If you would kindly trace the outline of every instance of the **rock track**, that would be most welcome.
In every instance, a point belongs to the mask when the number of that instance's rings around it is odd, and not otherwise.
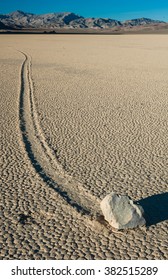
[[[40,175],[44,182],[48,184],[48,186],[52,188],[62,196],[65,201],[79,212],[88,215],[92,218],[97,216],[101,216],[101,212],[99,209],[99,203],[100,201],[90,194],[84,188],[80,183],[75,181],[71,176],[67,175],[57,160],[51,149],[48,146],[38,121],[38,117],[35,104],[33,93],[33,83],[31,75],[31,68],[32,66],[31,57],[27,54],[20,51],[25,58],[22,64],[20,76],[20,91],[19,114],[19,118],[20,128],[24,145],[29,158],[33,166],[38,174]]]

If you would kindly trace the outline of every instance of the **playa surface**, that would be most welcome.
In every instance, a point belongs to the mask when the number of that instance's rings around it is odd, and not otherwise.
[[[164,35],[123,35],[119,36],[93,35],[1,35],[0,54],[0,88],[1,92],[0,107],[1,174],[0,179],[1,192],[0,201],[1,208],[0,247],[0,259],[168,259],[168,243],[167,239],[168,225],[168,140],[168,37]],[[126,194],[143,206],[146,214],[147,226],[130,230],[116,232],[103,221],[99,203],[111,191],[121,194]]]

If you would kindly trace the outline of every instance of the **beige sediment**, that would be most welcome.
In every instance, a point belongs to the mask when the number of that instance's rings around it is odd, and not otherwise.
[[[1,217],[0,244],[1,248],[0,259],[168,259],[167,242],[167,224],[166,215],[162,209],[160,218],[148,227],[115,234],[102,224],[86,215],[82,215],[66,202],[59,193],[49,186],[35,169],[25,150],[25,146],[19,124],[18,113],[20,90],[20,72],[24,56],[15,50],[19,49],[30,56],[25,64],[25,82],[24,117],[26,121],[27,136],[31,143],[35,158],[50,176],[60,173],[65,184],[65,177],[80,183],[79,194],[83,191],[86,196],[92,199],[96,197],[103,198],[108,192],[113,191],[130,195],[132,199],[137,200],[148,198],[153,195],[166,197],[167,187],[167,137],[168,103],[167,94],[168,72],[167,56],[168,40],[166,36],[68,36],[64,35],[48,36],[7,36],[1,36],[2,41],[0,46],[1,76],[0,85],[2,97],[0,101],[1,155],[0,197]],[[29,217],[24,225],[19,222],[19,214],[24,214]],[[32,104],[29,97],[31,87],[33,89]],[[163,202],[166,210],[166,198]],[[161,199],[157,204],[161,206]],[[29,58],[32,57],[32,66]]]

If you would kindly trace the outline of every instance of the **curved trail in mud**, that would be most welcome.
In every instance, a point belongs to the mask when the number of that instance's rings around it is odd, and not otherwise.
[[[36,109],[34,95],[34,90],[32,76],[31,72],[32,68],[31,57],[27,54],[21,51],[19,51],[25,58],[23,62],[21,67],[20,78],[20,89],[19,112],[19,118],[20,128],[22,135],[22,139],[28,156],[32,164],[36,171],[47,185],[55,190],[69,205],[75,209],[80,213],[92,217],[100,216],[101,214],[99,208],[99,200],[88,192],[82,185],[67,174],[65,172],[62,167],[58,162],[55,154],[49,147],[44,136],[38,120],[38,115]]]

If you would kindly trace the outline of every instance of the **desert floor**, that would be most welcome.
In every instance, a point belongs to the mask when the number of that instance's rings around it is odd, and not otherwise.
[[[0,203],[1,208],[0,221],[0,259],[7,259],[168,259],[168,109],[168,37],[164,35],[120,35],[116,36],[100,35],[0,35],[0,42],[0,142],[0,154],[1,167],[0,186],[1,190]],[[100,201],[111,191],[121,194],[127,194],[135,201],[139,201],[145,210],[147,223],[146,227],[120,231],[113,230],[101,218]]]

